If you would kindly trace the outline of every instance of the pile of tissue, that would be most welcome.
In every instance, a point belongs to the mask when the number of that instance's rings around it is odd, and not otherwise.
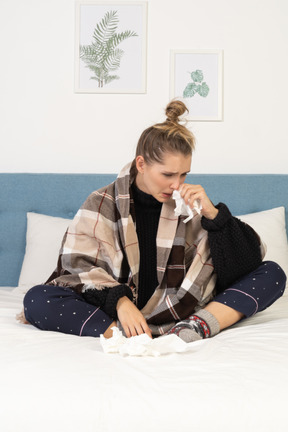
[[[128,338],[124,337],[121,331],[116,327],[112,328],[113,333],[112,337],[108,339],[103,336],[105,335],[100,335],[100,342],[105,353],[118,353],[122,356],[152,356],[157,357],[161,355],[178,352],[177,353],[186,351],[189,345],[187,344],[181,339],[174,334],[161,336],[152,340],[146,333]]]
[[[175,201],[176,208],[175,206],[174,212],[176,216],[185,215],[189,216],[182,222],[186,223],[193,218],[193,210],[194,210],[199,214],[201,213],[202,207],[201,202],[200,204],[199,200],[195,200],[193,203],[193,209],[188,205],[185,202],[181,196],[180,191],[176,190],[174,190],[172,196],[172,197]]]

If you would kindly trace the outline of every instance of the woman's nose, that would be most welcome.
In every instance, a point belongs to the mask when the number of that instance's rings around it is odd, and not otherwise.
[[[170,187],[172,190],[178,190],[180,186],[180,180],[178,179],[176,180],[174,180]]]

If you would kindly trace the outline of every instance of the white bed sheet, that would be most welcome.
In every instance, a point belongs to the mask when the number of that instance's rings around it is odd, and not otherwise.
[[[211,339],[190,344],[188,352],[157,357],[122,357],[118,354],[104,354],[99,338],[71,336],[53,332],[42,332],[29,325],[18,324],[14,316],[20,311],[23,295],[17,290],[0,288],[0,381],[1,385],[0,422],[0,432],[69,432],[98,432],[167,431],[236,432],[241,431],[288,432],[287,407],[288,367],[288,296],[283,297],[267,310],[223,332]]]

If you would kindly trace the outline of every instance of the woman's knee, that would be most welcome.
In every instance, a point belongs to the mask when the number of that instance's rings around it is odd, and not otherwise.
[[[51,314],[59,302],[61,302],[76,298],[80,298],[80,296],[70,288],[56,286],[50,285],[36,285],[29,290],[26,294],[23,301],[24,307],[24,313],[27,321],[34,325],[38,327],[37,323],[38,324],[44,315]]]
[[[266,293],[266,302],[264,309],[271,305],[283,295],[286,287],[286,283],[287,279],[286,275],[280,265],[273,261],[264,261],[262,264],[264,275],[265,277],[263,281],[263,289]]]
[[[86,302],[82,295],[77,293],[72,289],[68,287],[62,287],[50,285],[37,285],[28,291],[24,299],[24,311],[27,321],[39,329],[59,332],[84,336],[91,336],[95,337],[105,332],[112,321],[104,312],[97,307]]]
[[[285,273],[279,264],[273,261],[264,261],[262,264],[265,274],[270,281],[275,283],[276,286],[279,290],[284,292],[286,286],[287,278],[286,274]]]
[[[48,288],[44,285],[37,285],[33,287],[25,294],[23,301],[24,307],[24,313],[26,318],[28,322],[35,325],[37,321],[37,318],[41,315],[42,309],[42,303],[48,299],[46,297],[44,301],[44,290]]]

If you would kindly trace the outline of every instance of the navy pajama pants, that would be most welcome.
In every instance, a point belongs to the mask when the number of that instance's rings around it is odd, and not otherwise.
[[[47,330],[82,336],[88,336],[97,337],[105,332],[112,322],[112,319],[99,308],[92,305],[86,302],[81,294],[75,293],[71,288],[48,285],[37,285],[29,290],[24,298],[24,310],[27,321],[36,327],[42,330]],[[242,313],[247,317],[249,317],[265,309],[274,303],[277,299],[283,295],[285,289],[286,279],[285,274],[279,265],[270,261],[265,261],[257,269],[239,280],[212,300],[226,305]]]

